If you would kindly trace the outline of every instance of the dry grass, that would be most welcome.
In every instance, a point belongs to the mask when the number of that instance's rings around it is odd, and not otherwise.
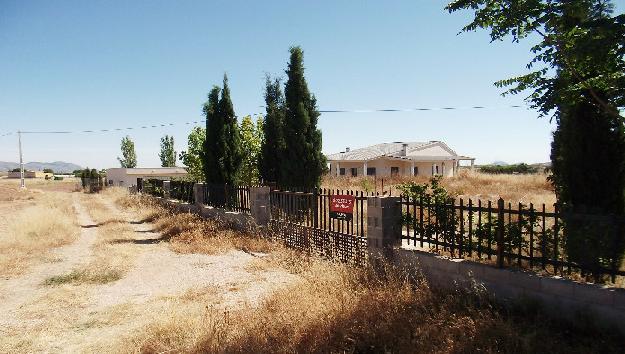
[[[70,194],[52,192],[31,194],[36,204],[26,206],[8,215],[5,226],[0,234],[0,276],[13,276],[23,273],[36,259],[43,260],[47,255],[49,250],[73,242],[79,233],[79,228],[76,222]]]
[[[177,253],[190,253],[219,254],[235,249],[251,252],[270,253],[276,245],[257,235],[248,234],[233,230],[219,221],[206,219],[191,213],[178,213],[155,203],[148,198],[130,195],[120,199],[119,204],[125,208],[141,214],[144,222],[154,222],[154,230],[162,235],[162,241],[169,241],[170,248]]]
[[[478,290],[449,292],[433,290],[420,278],[390,267],[358,269],[317,259],[298,257],[294,259],[275,259],[271,262],[297,264],[300,280],[291,286],[276,292],[258,308],[249,307],[236,312],[225,312],[208,307],[203,311],[169,313],[125,341],[125,345],[138,346],[142,352],[152,353],[165,352],[285,353],[302,352],[412,352],[418,353],[511,352],[533,353],[538,352],[619,352],[621,338],[591,327],[575,328],[551,320],[541,315],[538,307],[532,305],[508,310],[496,306]],[[278,257],[288,257],[281,253]]]
[[[442,185],[455,197],[467,199],[476,199],[496,201],[500,196],[507,202],[540,205],[544,202],[549,208],[556,200],[553,189],[545,174],[511,175],[496,175],[467,170],[461,170],[456,177],[442,178]],[[369,177],[358,177],[354,178],[344,177],[326,176],[321,183],[324,188],[364,190],[365,191],[390,192],[394,195],[398,193],[397,185],[408,182],[427,183],[429,178],[423,176],[384,178],[384,186],[382,190],[382,178],[375,180]]]
[[[519,352],[524,353],[547,352],[565,353],[576,352],[621,352],[623,339],[613,331],[600,329],[585,318],[574,325],[556,321],[544,315],[538,305],[522,301],[509,308],[502,308],[484,294],[483,289],[447,291],[432,289],[422,277],[385,265],[374,268],[355,268],[312,257],[252,238],[248,241],[239,241],[250,236],[224,229],[221,225],[187,214],[177,214],[137,197],[120,199],[121,204],[152,211],[149,217],[158,219],[157,225],[167,236],[172,248],[182,252],[221,252],[225,249],[241,247],[259,247],[272,253],[246,266],[248,270],[284,269],[295,275],[297,280],[273,294],[256,306],[249,305],[235,311],[226,311],[215,305],[218,301],[215,289],[194,289],[169,301],[148,325],[130,334],[111,347],[115,351],[139,351],[149,353],[172,352],[281,353],[304,352],[434,352],[438,353],[501,352]]]

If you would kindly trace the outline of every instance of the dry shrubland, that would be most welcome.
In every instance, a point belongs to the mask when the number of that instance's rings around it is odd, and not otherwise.
[[[618,352],[623,338],[610,331],[602,331],[585,320],[574,325],[556,321],[542,314],[539,305],[520,302],[511,307],[501,308],[476,285],[474,289],[449,291],[431,288],[420,275],[386,265],[356,268],[299,253],[237,231],[229,230],[218,223],[201,219],[191,214],[177,214],[138,197],[128,197],[121,200],[124,205],[150,210],[158,228],[164,232],[171,247],[179,252],[196,252],[215,253],[230,248],[261,250],[270,254],[247,266],[252,270],[278,268],[289,271],[297,280],[276,291],[258,305],[248,305],[237,310],[225,311],[213,306],[215,302],[210,289],[199,290],[176,300],[176,304],[166,308],[155,321],[121,340],[116,349],[150,353],[173,352],[279,353],[306,352],[438,352],[447,353],[480,352]]]
[[[547,174],[516,174],[512,175],[498,174],[489,174],[468,170],[461,170],[456,177],[442,178],[441,183],[454,197],[486,201],[495,201],[501,197],[507,202],[540,205],[544,202],[549,208],[556,200],[552,185],[547,179]],[[425,176],[384,178],[384,186],[382,190],[382,178],[374,179],[370,177],[347,177],[325,176],[322,182],[324,188],[361,190],[366,191],[391,192],[394,196],[397,192],[397,185],[408,182],[426,183],[429,179]]]
[[[299,255],[294,259],[271,260],[292,269],[296,262],[298,281],[286,288],[276,291],[257,308],[247,307],[238,311],[224,312],[210,307],[208,302],[205,311],[190,316],[187,312],[169,313],[126,340],[125,345],[138,346],[143,353],[175,352],[276,353],[311,352],[412,352],[416,353],[511,352],[533,353],[538,352],[619,352],[621,337],[589,327],[574,328],[541,315],[539,307],[532,305],[507,310],[496,305],[478,289],[467,291],[443,291],[431,289],[421,277],[387,266],[372,268],[356,268]],[[277,257],[290,257],[280,253]]]
[[[12,276],[20,274],[35,260],[44,258],[52,248],[57,247],[73,242],[79,234],[79,228],[76,222],[70,194],[54,192],[38,193],[31,191],[27,192],[33,203],[27,205],[8,215],[4,226],[0,233],[0,276]],[[18,195],[12,202],[20,200]]]
[[[274,244],[255,234],[234,231],[222,222],[203,218],[193,213],[180,213],[157,204],[149,199],[138,196],[127,196],[118,200],[119,204],[129,210],[137,212],[141,215],[143,222],[154,222],[154,231],[161,233],[161,241],[169,241],[169,245],[172,250],[179,253],[195,253],[214,254],[223,253],[233,249],[243,250],[247,252],[269,252],[273,250]]]

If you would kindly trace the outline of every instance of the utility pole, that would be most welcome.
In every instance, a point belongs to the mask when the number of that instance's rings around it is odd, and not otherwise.
[[[19,152],[20,158],[20,187],[21,189],[25,189],[24,169],[23,158],[22,150],[21,137],[21,131],[18,131]]]

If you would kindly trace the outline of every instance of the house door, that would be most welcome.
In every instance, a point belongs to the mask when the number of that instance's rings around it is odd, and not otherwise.
[[[394,177],[399,175],[399,167],[391,167],[391,176]]]

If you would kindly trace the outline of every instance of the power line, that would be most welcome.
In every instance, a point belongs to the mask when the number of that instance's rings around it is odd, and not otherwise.
[[[374,109],[349,110],[345,109],[341,109],[319,110],[320,113],[379,113],[402,112],[435,111],[457,110],[472,109],[514,108],[521,108],[524,106],[518,105],[512,105],[508,106],[493,107],[481,106],[455,107],[447,107],[429,108],[425,107],[415,108],[396,108]],[[63,131],[21,131],[22,134],[65,134],[88,133],[98,133],[122,131],[145,129],[165,127],[177,125],[186,125],[202,123],[206,122],[205,118],[200,120],[180,123],[172,123],[149,125],[135,127],[115,128],[103,129],[85,130]],[[0,135],[0,137],[10,136],[18,132],[8,132]],[[249,116],[262,116],[264,113],[254,113]],[[263,108],[266,106],[258,106]]]

